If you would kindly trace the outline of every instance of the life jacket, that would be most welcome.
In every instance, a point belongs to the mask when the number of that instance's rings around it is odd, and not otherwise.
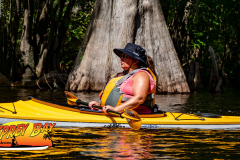
[[[115,107],[126,101],[132,97],[134,95],[129,95],[126,93],[123,93],[123,91],[121,91],[120,86],[123,82],[136,73],[141,70],[143,70],[148,71],[154,80],[155,86],[151,93],[147,95],[146,99],[145,99],[144,103],[143,103],[138,106],[146,106],[150,109],[154,108],[155,102],[156,82],[156,78],[152,71],[148,68],[139,68],[141,69],[137,69],[130,72],[126,75],[117,77],[118,74],[114,74],[109,80],[99,95],[100,102],[100,106],[104,106],[109,105]],[[129,97],[125,97],[122,95],[128,95],[128,96]]]

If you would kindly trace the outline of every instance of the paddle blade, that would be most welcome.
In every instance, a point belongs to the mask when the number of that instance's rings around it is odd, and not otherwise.
[[[126,118],[127,121],[130,127],[135,130],[139,130],[141,127],[141,119],[136,111],[128,109],[125,109],[124,112],[124,114],[129,116],[132,118]]]
[[[77,101],[78,98],[76,97],[72,94],[70,92],[64,91],[65,95],[67,98],[67,103],[70,105],[77,105],[76,101]]]
[[[76,101],[78,100],[76,99],[71,99],[67,98],[67,103],[70,105],[78,105]]]
[[[67,91],[64,91],[66,97],[70,99],[79,99],[71,93]]]

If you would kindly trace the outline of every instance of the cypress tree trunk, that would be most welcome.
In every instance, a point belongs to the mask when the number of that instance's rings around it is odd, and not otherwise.
[[[24,22],[23,27],[22,36],[20,44],[20,49],[22,58],[23,76],[22,74],[23,81],[29,81],[33,77],[35,72],[34,65],[34,56],[32,44],[32,29],[33,17],[33,13],[31,13],[33,9],[33,1],[31,0],[24,0],[23,4],[24,8]]]
[[[3,36],[0,36],[0,68],[2,68],[3,60]],[[3,25],[4,23],[3,18],[4,20],[2,12],[2,8],[1,7],[0,20],[0,34],[3,35],[4,31],[4,26]],[[0,73],[1,71],[3,69],[0,69]]]
[[[13,50],[12,49],[13,46],[11,42],[13,41],[11,41],[12,35],[12,26],[11,28],[12,23],[13,11],[13,7],[12,0],[9,0],[9,15],[7,25],[7,46],[8,44],[7,51],[8,49],[7,55],[8,59],[7,57],[7,65],[8,63],[7,67],[8,67],[7,69],[8,71],[11,70],[9,64],[11,64],[12,58],[13,60],[12,53]],[[11,76],[11,71],[10,74],[7,74]]]
[[[186,54],[186,47],[188,43],[187,43],[189,40],[189,36],[188,23],[190,16],[190,6],[192,5],[191,0],[188,1],[184,0],[185,1],[178,0],[177,3],[179,5],[177,5],[174,18],[169,26],[171,33],[170,32],[173,42],[173,43],[178,54],[179,60],[182,62],[184,54]]]
[[[195,90],[194,78],[195,76],[195,62],[192,61],[190,65],[190,68],[188,72],[188,81],[189,89],[191,90]]]
[[[85,36],[84,43],[86,47],[84,55],[80,64],[80,58],[82,54],[82,50],[80,50],[77,57],[72,71],[69,76],[65,89],[76,91],[98,91],[102,90],[106,82],[111,75],[122,70],[120,66],[120,60],[113,52],[113,48],[124,48],[127,42],[135,43],[146,49],[146,53],[153,58],[155,64],[155,68],[158,75],[159,88],[158,92],[163,93],[190,93],[189,88],[182,68],[179,61],[164,18],[159,0],[124,0],[120,1],[108,0],[96,0],[92,16],[92,18]]]
[[[64,40],[65,39],[68,27],[67,21],[71,18],[71,12],[75,4],[76,0],[70,0],[67,7],[63,17],[61,20],[60,27],[59,25],[58,32],[58,37],[57,41],[58,43],[52,54],[51,53],[52,61],[48,64],[51,64],[51,68],[54,70],[60,70],[60,61],[59,56],[62,52]]]
[[[2,31],[0,32],[2,32],[0,37],[2,38],[2,48],[1,59],[2,61],[0,69],[1,67],[1,73],[5,75],[5,76],[9,76],[9,70],[8,57],[9,59],[8,54],[9,37],[8,30],[8,26],[4,25],[8,23],[7,19],[8,17],[9,6],[10,6],[8,2],[9,1],[4,1],[4,4],[8,3],[8,6],[6,6],[3,8],[2,9],[2,20],[1,25]]]
[[[194,80],[195,88],[198,89],[202,89],[203,87],[201,80],[200,71],[200,66],[198,62],[195,62],[195,76]]]
[[[215,92],[215,90],[219,81],[219,77],[218,68],[216,60],[214,51],[212,47],[210,46],[209,45],[209,50],[208,50],[210,53],[212,61],[212,67],[211,74],[210,78],[209,87],[210,92]]]
[[[16,71],[17,67],[19,63],[19,62],[16,61],[16,53],[17,39],[19,26],[20,18],[20,13],[21,5],[20,0],[16,0],[15,5],[14,11],[15,9],[14,21],[12,25],[12,34],[11,38],[12,50],[11,63],[10,74],[10,78],[11,76],[14,80],[15,79],[19,76]]]
[[[41,57],[36,67],[36,73],[37,77],[40,77],[42,74],[47,57],[50,48],[53,44],[54,40],[55,31],[52,30],[56,30],[54,17],[55,19],[55,14],[53,8],[53,4],[54,0],[48,0],[45,4],[43,8],[42,12],[39,19],[38,27],[37,27],[39,31],[36,35],[36,45],[37,47],[40,51]],[[47,34],[47,27],[49,23],[48,16],[49,15],[51,15],[51,20],[50,37],[49,35],[48,40],[49,41],[45,40],[47,42],[42,43],[41,46],[42,47],[39,47],[39,43],[45,38],[46,40]],[[51,27],[54,26],[54,28]]]

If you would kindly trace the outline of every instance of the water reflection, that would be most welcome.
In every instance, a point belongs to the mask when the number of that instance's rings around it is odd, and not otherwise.
[[[41,151],[10,151],[6,152],[0,151],[0,159],[10,159],[14,158],[18,159],[29,158],[70,159],[156,159],[239,159],[240,155],[240,136],[239,131],[216,130],[176,129],[164,129],[152,130],[142,129],[138,131],[134,131],[130,129],[102,128],[55,128],[52,139],[55,146]],[[239,109],[240,103],[239,94],[239,90],[225,90],[223,94],[211,94],[207,91],[201,91],[186,95],[156,95],[156,102],[162,110],[176,112],[194,112],[198,111],[215,113],[219,114],[240,115]],[[0,103],[22,100],[28,100],[30,95],[31,96],[41,99],[66,103],[66,99],[63,90],[48,90],[30,89],[16,88],[0,87]],[[98,101],[98,93],[74,93],[78,98],[88,102],[93,100]]]
[[[97,128],[68,128],[62,129],[59,128],[54,130],[54,137],[52,138],[55,146],[42,151],[10,151],[6,152],[0,151],[0,158],[18,158],[16,159],[25,158],[53,158],[70,159],[74,158],[87,159],[159,159],[161,158],[166,159],[231,159],[239,158],[240,154],[240,136],[238,131],[210,130],[197,130],[167,129],[134,131],[130,129],[119,129]]]
[[[183,112],[184,110],[184,104],[186,103],[190,96],[190,94],[175,94],[173,95],[156,95],[156,103],[159,105],[160,109],[165,111],[172,112]]]
[[[207,89],[189,94],[160,95],[156,95],[156,102],[159,106],[161,110],[171,112],[180,112],[189,113],[193,112],[212,113],[224,115],[240,115],[240,111],[239,108],[240,104],[240,100],[238,96],[239,90],[231,88],[224,91],[223,94],[210,94]],[[14,87],[11,88],[7,87],[0,87],[0,103],[8,102],[12,102],[20,100],[28,100],[30,96],[41,99],[46,100],[59,102],[66,103],[66,98],[64,94],[64,90],[31,89],[31,88],[27,89]],[[95,101],[99,101],[98,94],[97,92],[88,93],[82,92],[72,93],[82,100],[88,102],[93,100]]]

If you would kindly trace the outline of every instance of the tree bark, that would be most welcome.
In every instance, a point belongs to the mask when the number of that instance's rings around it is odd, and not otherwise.
[[[0,73],[2,70],[3,65],[2,65],[4,60],[3,59],[3,36],[0,36]],[[4,20],[3,16],[2,7],[1,9],[0,24],[0,34],[3,35],[4,35],[4,26],[3,23],[4,25]]]
[[[47,0],[41,12],[37,26],[36,41],[38,47],[39,45],[39,43],[42,42],[44,36],[46,36],[47,32],[47,30],[49,22],[48,16],[52,10],[53,4],[53,0]]]
[[[9,0],[9,14],[7,26],[7,45],[8,43],[7,51],[8,49],[7,58],[8,56],[7,61],[7,65],[8,63],[7,68],[8,68],[7,70],[11,69],[10,68],[9,64],[11,64],[12,58],[12,42],[11,44],[12,31],[11,33],[12,27],[11,29],[12,21],[13,9],[12,9],[13,7],[12,0]],[[11,77],[11,72],[10,75]]]
[[[3,37],[4,36],[0,36],[0,69],[1,67],[2,69],[3,59]],[[1,12],[0,20],[0,24],[1,22],[0,27],[0,34],[3,35],[4,31],[4,28],[2,24],[4,24],[3,21],[3,15]],[[1,73],[1,69],[0,70]]]
[[[33,13],[31,13],[33,9],[33,1],[31,0],[25,0],[23,4],[24,4],[24,21],[22,35],[20,46],[20,50],[22,58],[23,64],[22,62],[23,72],[23,76],[22,74],[23,81],[30,81],[34,75],[35,71],[34,64],[34,56],[32,44],[32,31],[33,17]]]
[[[10,73],[10,77],[14,78],[12,79],[17,79],[17,77],[21,76],[16,73],[17,64],[18,63],[20,62],[16,62],[16,53],[17,39],[19,26],[20,18],[20,13],[21,5],[20,0],[16,0],[15,5],[15,10],[14,21],[12,27],[12,34],[11,39],[12,49],[11,64]]]
[[[40,77],[42,74],[47,57],[48,54],[50,49],[53,45],[55,38],[56,29],[55,16],[55,10],[53,10],[53,0],[48,0],[43,9],[42,13],[40,17],[40,21],[45,21],[42,19],[46,19],[47,14],[50,14],[51,16],[51,22],[50,33],[48,38],[49,40],[47,44],[43,43],[41,49],[40,54],[41,52],[41,57],[39,61],[37,66],[36,67],[36,73],[37,77]],[[44,34],[43,33],[39,35],[37,33],[37,46],[39,45],[40,39],[40,35]],[[47,29],[44,33],[45,37],[47,36]],[[44,25],[46,25],[46,23],[41,24]],[[40,24],[39,26],[41,26]]]
[[[183,70],[180,65],[180,63],[168,30],[161,7],[159,0],[124,0],[120,1],[108,0],[96,0],[92,16],[84,41],[86,47],[84,55],[80,64],[81,49],[79,52],[72,71],[69,76],[65,89],[76,91],[98,91],[102,90],[106,82],[111,75],[122,70],[120,66],[120,60],[113,52],[113,48],[124,48],[127,42],[131,42],[139,45],[146,49],[147,55],[151,56],[155,64],[155,68],[158,75],[159,88],[158,92],[163,93],[190,93]]]
[[[203,87],[201,80],[200,71],[200,66],[198,62],[191,62],[191,63],[188,75],[188,83],[190,90],[195,91],[193,90],[202,89]]]
[[[57,65],[55,61],[55,63],[53,63],[54,60],[53,59],[56,51],[54,50],[56,42],[58,42],[58,23],[60,19],[62,19],[63,10],[64,8],[65,0],[60,0],[54,8],[53,7],[53,0],[48,0],[44,7],[41,15],[39,19],[46,19],[45,15],[46,16],[50,14],[51,19],[50,24],[50,33],[45,33],[45,36],[41,37],[42,36],[37,36],[38,41],[37,45],[39,45],[40,41],[44,41],[42,42],[41,43],[41,47],[39,48],[41,57],[40,58],[36,67],[36,73],[37,77],[39,77],[45,73],[47,73],[53,69],[54,64]],[[66,34],[62,32],[61,32],[61,34]],[[57,10],[59,10],[58,12],[57,14]],[[65,23],[64,20],[63,23]]]
[[[9,76],[9,73],[7,69],[8,67],[7,60],[6,56],[7,57],[8,40],[7,29],[5,26],[6,22],[7,24],[6,18],[7,20],[7,13],[9,8],[5,7],[3,8],[2,9],[2,20],[1,25],[2,31],[0,32],[2,32],[0,37],[2,38],[2,47],[1,51],[2,49],[1,58],[2,61],[1,66],[1,71],[4,75]],[[7,3],[7,1],[3,1],[6,3]]]
[[[210,92],[215,92],[215,89],[219,81],[219,77],[218,68],[216,60],[214,51],[212,47],[210,46],[209,45],[209,50],[208,50],[210,53],[212,61],[212,67],[210,81],[209,88]]]
[[[195,75],[194,80],[195,88],[198,89],[202,89],[203,87],[201,80],[200,71],[200,66],[198,62],[195,62]]]
[[[63,47],[62,47],[64,42],[64,38],[65,38],[68,27],[68,24],[66,23],[71,16],[72,10],[73,7],[76,1],[77,0],[70,0],[67,7],[65,12],[64,15],[63,19],[61,21],[60,25],[58,29],[59,33],[58,31],[58,43],[55,50],[52,54],[51,57],[52,55],[52,60],[54,60],[50,63],[52,64],[51,67],[54,71],[55,69],[59,71],[60,69],[59,60],[59,56],[62,52]]]
[[[195,62],[192,61],[190,65],[190,68],[188,74],[188,81],[189,89],[191,90],[195,90],[194,78],[195,76]]]
[[[188,23],[190,15],[190,12],[191,0],[177,0],[177,3],[178,5],[176,9],[174,18],[172,22],[173,23],[169,25],[171,37],[172,37],[173,43],[175,47],[178,54],[178,56],[182,64],[183,56],[185,55],[187,42],[189,39]]]
[[[221,89],[223,81],[222,76],[221,78],[220,76],[219,81],[215,89],[216,92],[221,92]]]

